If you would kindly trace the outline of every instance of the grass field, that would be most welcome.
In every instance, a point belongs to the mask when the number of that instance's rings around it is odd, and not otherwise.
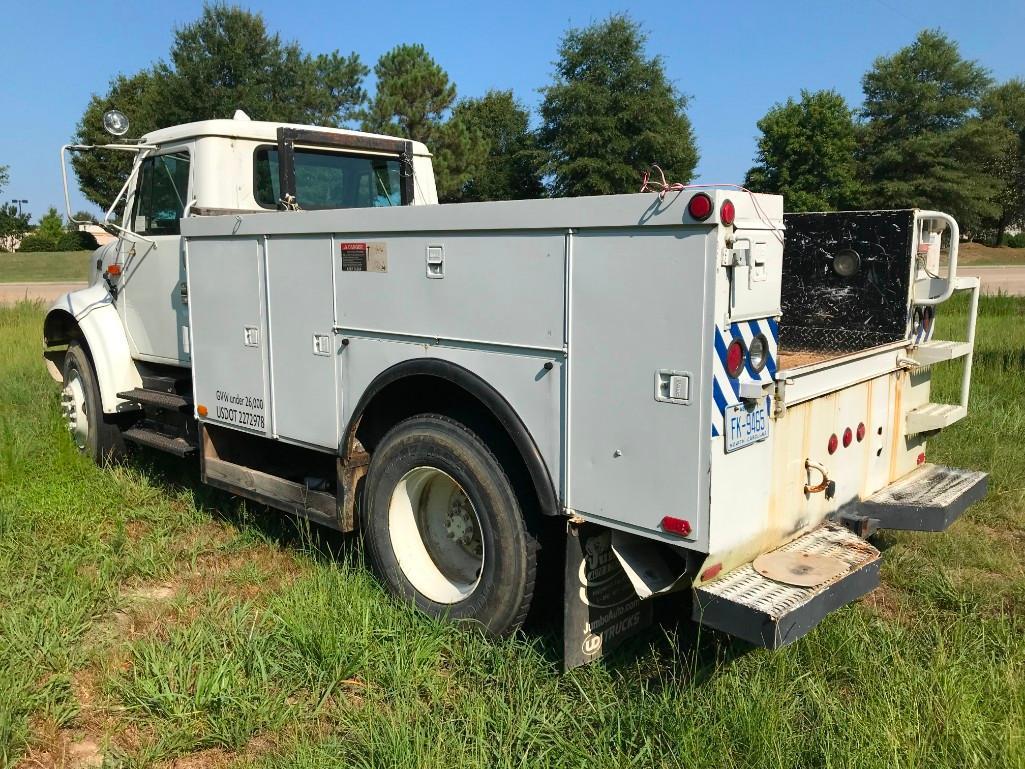
[[[959,248],[959,263],[967,265],[982,266],[1015,265],[1020,266],[1025,264],[1025,249],[1021,248],[1000,247],[996,248],[978,243],[962,243]]]
[[[28,304],[0,311],[0,767],[94,766],[102,757],[110,766],[253,767],[648,767],[1025,767],[1025,416],[1025,299],[984,298],[971,417],[929,444],[930,460],[991,470],[990,495],[944,535],[884,534],[884,585],[864,601],[833,614],[812,635],[777,653],[755,650],[689,627],[652,631],[605,663],[558,675],[557,639],[543,631],[501,644],[425,618],[391,602],[364,568],[357,543],[248,506],[199,485],[194,468],[148,455],[104,472],[74,454],[60,420],[56,391],[39,358],[41,309]],[[956,390],[958,372],[939,370],[936,389],[950,398]],[[964,303],[940,315],[944,328],[961,328]]]
[[[0,253],[0,283],[23,282],[63,282],[84,281],[88,279],[90,251],[72,251],[70,252],[36,253]]]

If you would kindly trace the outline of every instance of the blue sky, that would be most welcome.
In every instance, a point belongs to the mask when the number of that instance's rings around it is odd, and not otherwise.
[[[922,27],[939,27],[960,44],[963,55],[981,61],[998,80],[1025,76],[1022,36],[1025,31],[1024,0],[988,0],[982,4],[953,0],[893,0],[758,2],[695,0],[630,4],[596,1],[432,4],[428,2],[354,3],[291,0],[287,3],[251,2],[241,4],[263,13],[270,29],[314,52],[355,51],[371,67],[381,53],[400,42],[422,42],[455,81],[460,95],[477,96],[492,88],[511,89],[532,109],[539,101],[538,89],[548,83],[562,32],[625,10],[642,23],[649,35],[648,52],[663,56],[668,73],[680,91],[691,97],[690,111],[701,155],[697,173],[703,182],[740,182],[755,155],[756,122],[771,105],[807,89],[835,88],[854,105],[860,104],[860,77],[877,56],[889,54],[910,42]],[[6,3],[4,43],[0,46],[0,103],[4,112],[0,163],[11,167],[11,182],[2,199],[25,198],[36,219],[51,203],[63,207],[57,148],[69,139],[91,93],[103,91],[117,72],[133,73],[167,54],[175,28],[197,17],[201,2],[18,2]],[[76,209],[84,203],[76,188],[71,202]]]

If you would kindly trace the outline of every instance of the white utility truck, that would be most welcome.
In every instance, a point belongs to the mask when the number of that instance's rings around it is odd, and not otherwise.
[[[256,122],[241,114],[153,131],[136,144],[106,145],[135,153],[133,171],[106,218],[120,239],[95,253],[91,285],[58,300],[45,317],[45,349],[74,441],[98,462],[120,451],[126,441],[198,459],[203,482],[343,531],[362,530],[368,559],[390,591],[430,614],[476,620],[496,635],[519,628],[536,594],[563,594],[566,665],[590,661],[651,620],[651,604],[661,593],[691,591],[693,620],[773,649],[807,633],[826,614],[878,585],[880,552],[866,540],[877,528],[942,530],[985,492],[986,474],[926,463],[926,439],[966,415],[979,284],[957,275],[958,224],[943,213],[913,210],[784,215],[782,197],[721,188],[567,199],[437,205],[430,153],[419,143],[341,130]],[[972,292],[965,342],[932,339],[935,309],[959,289]],[[931,366],[964,360],[962,395],[956,404],[930,401]]]

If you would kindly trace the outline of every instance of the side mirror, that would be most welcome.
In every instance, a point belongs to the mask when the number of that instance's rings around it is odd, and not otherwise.
[[[103,116],[103,128],[110,134],[114,136],[123,136],[129,129],[129,121],[125,114],[117,110],[109,110]]]

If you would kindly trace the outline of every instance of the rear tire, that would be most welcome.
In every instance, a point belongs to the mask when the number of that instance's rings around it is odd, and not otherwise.
[[[84,347],[76,340],[69,344],[64,362],[61,404],[66,424],[72,439],[79,451],[101,465],[120,456],[125,449],[119,426],[108,421],[103,412],[97,377],[90,358]]]
[[[482,439],[463,424],[439,415],[417,415],[398,424],[383,437],[373,454],[366,482],[363,528],[369,562],[390,591],[431,616],[478,622],[493,636],[514,634],[526,617],[533,595],[537,566],[537,543],[526,527],[517,495],[500,463]]]

